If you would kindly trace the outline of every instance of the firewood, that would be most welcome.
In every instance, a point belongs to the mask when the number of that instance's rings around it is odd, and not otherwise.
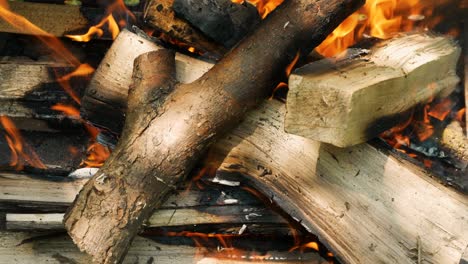
[[[61,76],[73,70],[72,66],[66,64],[51,62],[29,62],[21,61],[17,60],[0,61],[0,78],[2,81],[0,84],[0,100],[12,100],[47,101],[51,100],[56,102],[68,100],[69,98],[57,82],[57,76]],[[74,87],[84,89],[84,85],[74,85]]]
[[[442,134],[441,141],[441,146],[449,156],[454,157],[450,160],[458,162],[457,167],[464,171],[468,165],[468,139],[464,134],[463,129],[458,121],[454,121],[448,125],[444,130]]]
[[[464,24],[465,31],[464,36],[465,37],[464,42],[464,78],[465,98],[465,111],[466,129],[465,133],[468,138],[468,34],[465,33],[468,29],[468,19],[465,19]]]
[[[157,50],[162,48],[150,40],[124,29],[118,36],[97,69],[90,83],[82,100],[81,114],[85,119],[98,126],[106,128],[117,133],[121,132],[123,125],[129,86],[130,86],[134,60],[137,56],[146,52]],[[212,67],[211,63],[198,60],[182,54],[177,54],[176,57],[177,80],[184,84],[195,80]]]
[[[104,10],[96,8],[81,8],[80,6],[70,5],[63,5],[15,1],[8,3],[12,12],[13,12],[24,17],[43,30],[55,36],[64,36],[73,33],[86,33],[87,30],[92,23],[97,23],[97,17],[104,14]],[[2,19],[0,19],[0,32],[20,33],[21,34],[26,33],[20,28],[14,27]],[[41,34],[38,32],[25,32],[29,34]]]
[[[188,21],[212,39],[228,48],[232,47],[250,32],[257,27],[261,19],[256,7],[246,1],[242,4],[233,3],[231,0],[214,0],[204,1],[182,0],[174,0],[173,9],[177,16],[182,18]]]
[[[176,193],[170,196],[166,202],[162,204],[159,210],[152,214],[145,226],[152,227],[186,226],[203,224],[214,225],[221,224],[235,226],[246,224],[270,223],[278,225],[278,227],[286,225],[286,221],[273,211],[264,207],[262,203],[240,188],[229,188],[221,186],[211,185],[201,191],[183,188]],[[50,230],[63,229],[62,220],[66,207],[70,205],[76,195],[88,179],[78,179],[72,180],[66,177],[25,175],[10,173],[0,173],[0,210],[7,213],[6,226],[7,230]]]
[[[456,74],[456,66],[461,49],[450,38],[424,33],[415,33],[400,36],[380,44],[370,50],[368,54],[357,54],[350,51],[347,57],[340,59],[327,59],[312,63],[297,70],[289,79],[289,92],[287,102],[288,111],[285,120],[285,128],[287,132],[342,147],[352,146],[369,140],[400,122],[402,115],[416,105],[423,104],[441,92],[446,95],[454,89],[459,80]]]
[[[345,149],[335,147],[284,132],[283,118],[286,111],[285,106],[273,100],[247,116],[243,123],[214,145],[209,156],[214,158],[213,162],[221,164],[217,177],[222,177],[229,172],[243,174],[239,179],[242,184],[248,184],[260,191],[306,228],[318,236],[320,240],[327,245],[342,263],[412,263],[416,252],[418,236],[420,239],[422,259],[429,263],[457,263],[468,242],[468,230],[466,226],[466,216],[468,212],[468,197],[440,184],[430,174],[411,164],[403,162],[368,144],[363,144]]]
[[[91,258],[85,254],[80,252],[68,237],[62,234],[58,234],[31,232],[10,232],[0,231],[0,263],[19,263],[17,264],[30,263],[42,264],[49,263],[67,263],[88,264],[92,262]],[[248,264],[253,262],[249,259],[249,254],[254,256],[262,253],[255,253],[245,249],[243,256],[229,258],[229,249],[224,249],[225,257],[221,260],[215,256],[224,256],[215,249],[211,251],[188,244],[178,237],[165,237],[161,239],[150,237],[142,237],[138,236],[135,240],[128,253],[127,257],[123,263],[128,264],[169,263],[179,264],[192,263],[196,260],[198,264],[220,263],[218,262],[233,264]],[[326,260],[321,257],[315,252],[302,253],[297,251],[293,252],[267,251],[262,254],[272,257],[266,257],[261,263],[284,264],[300,264],[305,262],[313,264],[326,263]],[[258,243],[260,247],[264,243]],[[234,252],[240,254],[243,252]]]
[[[26,102],[15,100],[0,100],[0,115],[10,117],[10,118],[18,129],[30,131],[55,132],[59,131],[74,130],[82,126],[83,123],[62,113],[51,109],[52,104],[45,102],[36,102],[26,101]]]
[[[103,167],[84,187],[65,216],[65,226],[75,243],[83,250],[91,254],[95,263],[114,263],[121,262],[140,226],[164,200],[168,193],[184,179],[213,140],[236,125],[246,112],[268,96],[286,68],[298,53],[305,56],[350,14],[362,5],[364,1],[327,1],[289,0],[273,12],[256,31],[242,42],[208,72],[192,83],[173,86],[175,82],[175,67],[166,53],[151,52],[139,56],[135,62],[133,79],[134,83],[129,95],[126,123],[119,144]]]
[[[148,25],[165,34],[185,44],[205,53],[209,53],[216,57],[222,57],[226,50],[225,48],[209,39],[199,30],[195,28],[186,21],[176,16],[172,7],[175,0],[150,0],[144,12],[144,19]]]

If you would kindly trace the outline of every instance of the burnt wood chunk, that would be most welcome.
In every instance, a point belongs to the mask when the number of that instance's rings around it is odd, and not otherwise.
[[[403,121],[398,116],[410,110],[417,105],[426,103],[431,99],[438,96],[447,96],[452,92],[460,80],[456,73],[456,67],[460,54],[460,48],[451,38],[430,33],[412,33],[402,35],[375,45],[372,49],[355,52],[349,49],[346,56],[321,60],[307,65],[295,71],[289,78],[289,91],[287,101],[287,113],[285,119],[285,128],[287,132],[342,147],[346,147],[362,143],[372,138]]]
[[[168,35],[170,37],[187,45],[195,48],[211,57],[219,58],[222,57],[227,50],[221,45],[216,43],[207,37],[199,30],[191,25],[185,20],[177,17],[174,12],[173,7],[174,0],[149,0],[148,4],[144,12],[144,18],[147,24],[158,31]]]
[[[208,0],[204,1],[194,0],[174,0],[173,8],[177,16],[183,18],[199,29],[209,37],[219,43],[221,43],[226,47],[232,47],[239,41],[249,32],[259,25],[261,18],[257,11],[256,7],[246,1],[242,4],[233,3],[231,0]]]

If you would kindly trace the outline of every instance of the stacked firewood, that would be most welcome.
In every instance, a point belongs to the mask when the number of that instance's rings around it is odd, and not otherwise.
[[[20,129],[44,132],[45,152],[57,145],[70,146],[79,153],[64,163],[60,153],[34,172],[50,174],[53,167],[55,176],[38,176],[4,173],[0,177],[0,208],[4,214],[1,258],[8,259],[15,244],[32,244],[31,248],[18,248],[23,261],[31,260],[28,250],[36,247],[47,260],[103,263],[169,261],[182,263],[193,254],[193,248],[170,245],[154,238],[190,230],[189,237],[201,233],[199,226],[207,233],[217,233],[218,242],[226,249],[220,234],[241,236],[248,231],[252,243],[273,237],[272,242],[293,237],[291,232],[313,233],[319,239],[296,244],[294,249],[312,248],[321,253],[269,252],[249,259],[322,262],[329,255],[345,263],[408,262],[457,263],[468,243],[466,224],[468,198],[464,194],[442,184],[428,171],[399,158],[386,149],[366,142],[398,124],[416,106],[436,97],[449,95],[460,81],[456,69],[461,50],[451,38],[423,32],[401,35],[379,42],[370,49],[349,49],[345,55],[316,61],[297,69],[289,78],[289,93],[285,104],[267,98],[293,61],[301,61],[344,19],[361,5],[362,0],[326,1],[287,0],[263,22],[249,3],[235,4],[230,1],[150,0],[145,8],[143,20],[159,34],[184,48],[192,47],[203,59],[164,49],[161,43],[137,28],[123,30],[112,43],[90,80],[76,78],[81,116],[64,116],[49,108],[65,100],[74,103],[59,87],[51,72],[71,72],[69,64],[20,62],[8,58],[0,74],[8,77],[0,92],[1,99],[8,104],[0,114],[13,118]],[[114,150],[100,170],[81,169],[66,177],[57,176],[77,167],[84,151],[83,119],[101,129],[101,142]],[[199,168],[213,168],[211,177],[194,183],[184,179]],[[466,147],[465,134],[457,128],[442,143],[450,150],[449,141]],[[459,177],[445,182],[466,191],[468,181],[462,169]],[[91,256],[78,255],[63,234],[64,228],[78,247]],[[205,254],[199,262],[208,263],[223,254]],[[27,233],[18,232],[47,231],[47,235],[27,239]],[[464,162],[465,152],[454,151],[452,155]],[[70,33],[62,29],[53,34],[61,36]],[[251,194],[261,196],[265,203],[259,203]],[[14,3],[19,8],[27,8],[29,3]],[[75,19],[76,29],[82,28],[81,19]],[[202,183],[201,191],[190,188]],[[169,253],[154,253],[155,247]],[[71,133],[62,138],[64,128]],[[43,89],[45,83],[55,89]],[[48,247],[59,245],[54,251]]]

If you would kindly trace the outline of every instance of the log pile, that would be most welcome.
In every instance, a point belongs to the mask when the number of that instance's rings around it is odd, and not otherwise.
[[[332,259],[345,263],[459,263],[468,243],[467,221],[468,196],[437,181],[432,172],[400,159],[392,152],[368,141],[397,122],[392,117],[403,114],[439,93],[449,94],[459,81],[454,69],[461,49],[449,38],[425,33],[412,33],[379,43],[369,51],[348,50],[346,57],[318,61],[300,68],[289,79],[290,90],[286,105],[276,100],[265,100],[293,62],[302,59],[343,20],[364,2],[356,0],[336,1],[290,0],[281,5],[267,20],[221,34],[220,29],[246,25],[240,19],[258,21],[251,13],[252,7],[219,0],[196,2],[197,12],[183,0],[150,0],[144,13],[147,23],[158,31],[195,48],[207,57],[222,57],[230,47],[235,47],[217,63],[165,49],[162,43],[135,29],[122,31],[104,56],[90,81],[78,80],[77,100],[71,100],[61,89],[52,72],[69,72],[74,68],[66,63],[34,62],[7,58],[0,65],[0,74],[6,81],[0,85],[0,100],[7,103],[0,107],[0,115],[12,117],[22,132],[41,143],[34,147],[46,161],[45,168],[26,167],[23,172],[0,172],[0,262],[11,259],[13,250],[18,261],[74,263],[149,263],[157,262],[186,263],[196,258],[200,264],[218,262],[220,257],[230,256],[226,263],[243,263],[247,260],[319,263]],[[83,119],[103,129],[102,135],[111,135],[119,140],[110,157],[100,169],[80,169],[67,176],[86,151],[84,138],[72,138],[85,132]],[[461,162],[466,162],[466,141],[460,127],[449,125],[442,136],[442,145]],[[267,253],[258,256],[250,251],[236,252],[237,244],[225,243],[224,236],[233,236],[247,244],[283,245],[283,248],[257,248]],[[81,117],[58,114],[49,107],[68,100],[72,105],[81,100]],[[216,173],[193,182],[185,180],[201,168],[213,168]],[[59,145],[72,147],[80,153],[68,160],[66,152],[46,153]],[[205,249],[192,247],[200,242],[194,237],[215,238],[215,243]],[[458,189],[468,190],[467,179],[459,179]],[[0,157],[9,147],[0,141]],[[203,18],[207,12],[216,12],[212,20]],[[294,247],[284,248],[285,241],[292,241]],[[316,240],[299,241],[311,235]],[[66,30],[58,30],[55,35],[62,36]],[[203,188],[192,188],[200,183]]]

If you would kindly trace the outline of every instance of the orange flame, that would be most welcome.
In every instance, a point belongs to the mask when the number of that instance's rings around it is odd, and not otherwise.
[[[15,168],[17,170],[22,170],[24,167],[24,161],[31,166],[42,169],[46,169],[46,166],[42,162],[38,156],[32,149],[23,139],[19,131],[14,124],[11,119],[5,116],[0,116],[0,123],[6,131],[5,137],[8,143],[9,147],[11,151],[11,157],[10,166]],[[31,153],[28,156],[27,152]],[[21,157],[22,159],[18,158]]]
[[[96,138],[99,133],[99,129],[85,122],[81,119],[79,110],[74,107],[70,105],[57,104],[53,106],[52,105],[51,109],[61,112],[72,118],[76,119],[82,122],[88,132],[93,143],[88,147],[87,152],[87,156],[85,160],[83,160],[82,165],[85,165],[87,167],[101,167],[110,155],[111,153],[110,149],[107,147],[95,142]]]
[[[363,37],[365,33],[375,38],[386,39],[398,32],[414,30],[417,22],[424,20],[424,24],[419,25],[431,28],[441,21],[442,17],[431,16],[435,5],[440,5],[450,0],[432,1],[410,0],[367,0],[365,5],[361,9],[350,16],[337,27],[316,49],[322,55],[328,57],[339,54],[358,41]]]
[[[136,19],[132,12],[129,11],[122,0],[116,0],[114,3],[108,6],[106,12],[106,16],[97,24],[89,28],[87,33],[80,35],[67,35],[65,36],[75,41],[82,42],[88,42],[96,36],[99,38],[103,36],[104,34],[103,26],[107,25],[107,28],[111,35],[114,40],[120,32],[120,29],[126,26],[127,24],[126,20],[123,18],[116,21],[115,17],[129,17],[132,22],[136,21]]]
[[[80,99],[71,86],[70,82],[71,78],[81,76],[91,76],[95,69],[88,64],[80,64],[74,71],[70,73],[60,77],[57,77],[57,81],[61,86],[70,96],[76,103],[81,104]]]
[[[266,16],[279,6],[284,0],[246,0],[250,3],[256,7],[262,19],[266,18]],[[232,2],[237,3],[239,4],[244,2],[244,0],[232,0]]]

